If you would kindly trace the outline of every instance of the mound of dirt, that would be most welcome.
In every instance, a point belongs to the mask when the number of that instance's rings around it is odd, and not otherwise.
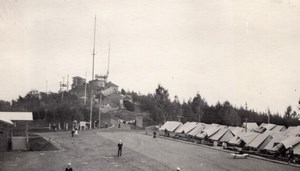
[[[29,151],[54,151],[59,149],[57,148],[52,144],[48,141],[46,140],[42,137],[38,135],[31,135],[29,139],[29,146],[28,144],[29,148],[28,147]]]

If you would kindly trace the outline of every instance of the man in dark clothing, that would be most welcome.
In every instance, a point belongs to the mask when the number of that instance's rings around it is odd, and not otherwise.
[[[156,139],[156,132],[154,130],[153,135],[153,139]]]
[[[294,154],[293,149],[294,148],[290,147],[288,153],[288,163],[293,162]]]
[[[118,144],[118,156],[122,156],[122,148],[123,144],[121,139]]]
[[[75,130],[73,128],[71,132],[72,137],[74,137]]]
[[[67,171],[73,171],[72,166],[71,168],[71,163],[68,163],[68,165],[66,169],[64,170]]]

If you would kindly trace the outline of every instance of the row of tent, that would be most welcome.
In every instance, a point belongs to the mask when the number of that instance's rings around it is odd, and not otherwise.
[[[186,137],[189,139],[193,139],[206,140],[218,144],[225,144],[229,146],[243,147],[249,150],[260,151],[258,152],[277,153],[283,151],[291,147],[294,151],[294,155],[300,155],[300,126],[292,126],[287,129],[286,130],[285,126],[272,124],[262,124],[259,126],[255,123],[244,123],[242,127],[235,127],[216,124],[209,124],[193,122],[187,122],[183,125],[181,122],[173,121],[168,121],[159,128],[162,134],[167,133],[172,137],[179,137],[177,136]]]

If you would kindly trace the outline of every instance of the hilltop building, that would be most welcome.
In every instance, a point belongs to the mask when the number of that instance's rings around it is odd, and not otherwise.
[[[99,99],[99,94],[100,90],[103,97],[108,97],[114,95],[118,95],[118,85],[115,84],[109,81],[110,82],[107,82],[106,77],[100,76],[96,76],[96,79],[94,80],[89,81],[89,83],[86,83],[86,80],[80,77],[76,76],[77,77],[73,77],[73,81],[72,88],[70,91],[71,93],[75,94],[84,101],[86,97],[88,100],[90,96],[91,91],[94,96],[98,96]],[[120,98],[118,101],[123,97],[121,95]]]

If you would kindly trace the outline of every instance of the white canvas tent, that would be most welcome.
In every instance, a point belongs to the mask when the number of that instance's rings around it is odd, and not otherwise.
[[[285,135],[289,135],[290,132],[296,128],[298,127],[296,126],[290,126],[290,128],[289,126],[285,132],[284,130],[285,134]]]
[[[185,133],[186,134],[192,130],[197,126],[197,122],[186,122],[186,123],[177,129],[176,129],[175,133]]]
[[[270,130],[273,131],[285,131],[286,129],[286,127],[282,125],[277,125],[272,129]]]
[[[258,127],[257,123],[253,122],[246,122],[248,123],[244,122],[243,124],[243,128],[247,129],[247,132],[249,132],[256,129]]]
[[[191,136],[195,136],[200,133],[200,132],[206,128],[206,124],[202,123],[198,123],[196,127],[194,129],[187,133],[187,134]]]
[[[181,122],[173,121],[168,121],[160,128],[158,129],[162,131],[166,130],[170,132],[174,132],[178,127],[182,126],[182,123]]]
[[[210,137],[208,138],[211,140],[216,141],[227,142],[234,137],[234,136],[230,129],[226,128],[221,128],[219,131]]]
[[[205,129],[195,136],[201,139],[203,139],[207,137],[208,138],[217,133],[221,128],[219,127],[212,126],[210,127],[206,129]]]
[[[270,151],[274,151],[272,149],[278,144],[282,141],[287,138],[288,137],[286,137],[282,134],[274,134],[270,136],[272,136],[272,137],[271,141],[264,147],[264,150]]]
[[[272,140],[272,136],[268,134],[259,134],[253,141],[248,144],[246,144],[246,147],[250,147],[258,150],[264,149],[265,146]]]
[[[289,136],[300,136],[300,126],[298,126],[288,132],[286,135]]]
[[[296,145],[293,147],[294,154],[300,155],[300,143]]]
[[[275,128],[276,125],[274,124],[266,124],[264,123],[260,125],[260,126],[253,130],[256,132],[261,133],[262,133],[266,131],[273,130],[271,129]]]
[[[278,151],[283,147],[285,147],[287,149],[290,147],[294,148],[296,146],[300,143],[300,137],[295,137],[292,136],[288,137],[282,141],[277,145],[273,147],[272,151]]]
[[[240,132],[240,133],[230,140],[229,143],[235,145],[242,145],[242,141],[243,142],[246,144],[248,144],[252,142],[259,134],[260,133],[250,132]]]
[[[234,135],[237,135],[242,132],[245,132],[245,129],[241,127],[235,127],[234,131],[233,129],[232,132]]]

